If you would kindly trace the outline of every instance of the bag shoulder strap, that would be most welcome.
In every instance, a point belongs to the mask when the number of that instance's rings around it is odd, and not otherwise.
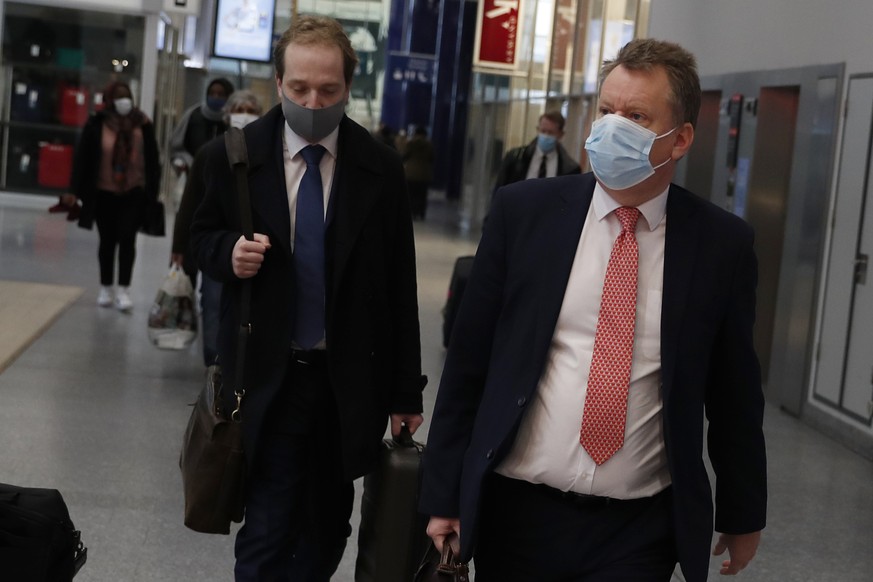
[[[247,240],[253,240],[253,223],[249,188],[248,183],[248,158],[244,132],[240,128],[231,127],[224,133],[228,161],[234,173],[239,204],[240,218],[243,234]],[[247,341],[251,332],[250,315],[251,293],[251,279],[244,279],[242,283],[240,301],[240,323],[237,336],[236,381],[234,386],[237,403],[231,418],[236,421],[241,421],[240,411],[242,400],[245,393],[245,365]]]
[[[239,205],[241,223],[244,236],[249,240],[253,240],[253,231],[250,196],[247,177],[248,167],[248,157],[245,136],[243,130],[235,127],[230,127],[225,133],[225,139],[228,161],[235,175]]]

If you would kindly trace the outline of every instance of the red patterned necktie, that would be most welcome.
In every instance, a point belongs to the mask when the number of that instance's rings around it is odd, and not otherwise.
[[[595,338],[581,429],[580,442],[597,465],[604,463],[623,445],[626,422],[627,399],[633,353],[637,284],[638,246],[635,236],[636,224],[640,213],[636,207],[622,207],[614,210],[621,224],[622,229],[613,246],[606,272]]]

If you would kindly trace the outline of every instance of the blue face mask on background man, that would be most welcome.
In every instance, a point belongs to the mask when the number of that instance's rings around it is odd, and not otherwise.
[[[639,184],[654,174],[656,170],[669,162],[671,158],[653,167],[649,159],[649,153],[655,140],[665,137],[675,131],[675,127],[661,136],[624,117],[614,114],[607,114],[593,123],[590,134],[585,144],[591,166],[596,177],[607,187],[614,190],[624,190]]]
[[[548,134],[540,133],[537,136],[537,145],[540,150],[545,153],[551,152],[556,146],[557,141],[557,137]]]
[[[228,99],[221,97],[206,97],[206,107],[215,112],[220,112],[226,103]]]

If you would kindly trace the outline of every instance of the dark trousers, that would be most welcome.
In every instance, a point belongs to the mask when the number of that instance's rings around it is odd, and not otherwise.
[[[413,218],[417,218],[424,219],[426,214],[428,189],[428,182],[418,181],[408,181],[407,186],[409,195],[411,214]]]
[[[670,488],[654,497],[631,501],[576,499],[544,486],[507,478],[495,474],[489,480],[483,493],[481,524],[474,559],[477,582],[508,581],[531,582],[669,582],[677,561],[671,514]]]
[[[144,218],[145,202],[145,191],[140,188],[135,188],[124,194],[116,194],[105,191],[98,191],[95,210],[95,219],[99,235],[98,257],[100,268],[100,280],[102,286],[112,286],[115,281],[114,277],[116,250],[118,255],[118,285],[124,287],[130,286],[136,251],[135,247],[137,234]]]
[[[236,538],[235,550],[236,556],[235,574],[237,582],[327,582],[337,569],[351,531],[349,520],[353,504],[354,490],[352,482],[343,480],[337,414],[326,370],[326,362],[322,359],[312,364],[292,363],[284,387],[283,397],[271,409],[248,485],[245,520]]]

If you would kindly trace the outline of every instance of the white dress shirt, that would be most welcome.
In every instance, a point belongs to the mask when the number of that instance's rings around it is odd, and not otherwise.
[[[545,155],[546,163],[546,177],[553,177],[557,176],[558,164],[558,154],[557,145],[548,153],[543,153],[539,147],[535,147],[533,155],[527,171],[526,179],[539,178],[539,169],[541,160]]]
[[[597,184],[581,235],[544,371],[523,420],[512,449],[496,470],[504,476],[548,485],[559,490],[624,499],[652,496],[670,485],[662,426],[662,409],[660,349],[660,324],[665,242],[667,191],[638,207],[641,213],[636,230],[639,251],[635,333],[624,444],[609,460],[598,467],[579,442],[588,379],[606,269],[613,244],[622,229],[618,218],[612,211],[621,206]]]
[[[311,144],[288,128],[287,123],[283,123],[283,156],[286,188],[288,199],[291,230],[290,228],[291,247],[293,251],[296,226],[296,207],[298,190],[306,169],[306,163],[299,151]],[[338,127],[318,143],[323,146],[326,150],[320,161],[319,167],[321,172],[324,200],[323,208],[326,216],[336,161],[338,138]]]

